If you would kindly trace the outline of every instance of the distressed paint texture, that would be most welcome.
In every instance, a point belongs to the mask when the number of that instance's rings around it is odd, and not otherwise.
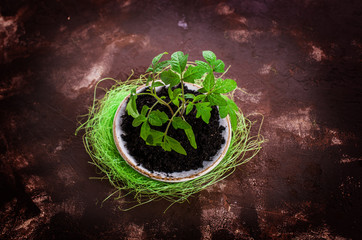
[[[361,144],[362,62],[361,1],[262,1],[258,0],[226,1],[174,1],[94,0],[74,1],[38,0],[12,1],[4,0],[0,6],[0,239],[264,239],[360,239],[362,220],[361,198],[362,148]],[[136,76],[146,70],[152,58],[163,51],[171,53],[178,49],[190,54],[190,59],[201,59],[201,50],[211,50],[231,68],[228,74],[245,91],[236,93],[236,102],[250,119],[260,122],[262,113],[264,117],[262,133],[268,140],[257,157],[236,170],[233,175],[189,199],[189,203],[176,204],[163,214],[169,203],[163,200],[151,203],[123,213],[117,208],[132,200],[131,195],[122,200],[112,199],[102,202],[113,190],[108,182],[88,179],[98,175],[83,147],[81,136],[74,136],[78,116],[85,113],[92,102],[94,85],[100,78],[109,77],[126,80],[133,68]],[[112,82],[104,82],[102,88],[110,87]]]

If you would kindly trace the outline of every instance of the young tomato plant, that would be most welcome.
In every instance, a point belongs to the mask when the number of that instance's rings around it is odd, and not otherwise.
[[[216,55],[210,51],[202,51],[205,61],[188,62],[188,55],[185,55],[181,50],[172,54],[170,60],[160,61],[162,57],[169,53],[165,52],[160,54],[155,57],[146,72],[148,74],[147,83],[149,87],[146,92],[140,93],[136,93],[136,89],[132,89],[129,101],[126,107],[127,113],[134,118],[132,125],[135,127],[141,126],[140,131],[140,137],[149,145],[162,147],[165,151],[169,151],[173,150],[181,154],[187,154],[180,142],[168,135],[170,127],[183,130],[193,148],[197,149],[197,145],[192,127],[184,117],[194,110],[196,111],[196,118],[201,118],[204,122],[208,124],[210,119],[212,106],[218,106],[220,117],[224,118],[229,114],[231,122],[232,129],[235,130],[237,123],[236,113],[238,109],[237,105],[225,95],[235,89],[238,86],[234,80],[221,78],[225,72],[225,65],[222,60],[216,58]],[[185,94],[184,87],[184,82],[193,83],[198,79],[202,79],[202,88],[197,91],[202,94],[196,96],[193,94]],[[155,98],[155,103],[151,106],[143,105],[140,114],[137,108],[137,96],[142,95],[149,95]],[[156,87],[165,86],[168,88],[168,99],[164,96],[157,96]],[[158,104],[165,105],[169,111],[166,112],[155,109]],[[153,126],[158,127],[165,125],[165,131],[161,132],[152,128]],[[223,74],[219,77],[216,77],[217,74]]]

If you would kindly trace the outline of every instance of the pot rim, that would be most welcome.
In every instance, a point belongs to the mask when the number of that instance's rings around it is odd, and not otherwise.
[[[224,136],[226,140],[222,147],[218,152],[213,158],[214,158],[208,166],[204,167],[194,170],[184,171],[186,174],[186,176],[179,177],[171,176],[170,175],[184,172],[167,173],[163,172],[152,172],[145,168],[141,165],[137,165],[135,161],[129,153],[123,142],[120,132],[120,123],[121,111],[125,110],[125,106],[122,108],[130,96],[130,94],[123,99],[123,100],[119,105],[113,120],[113,138],[118,151],[124,160],[135,170],[143,175],[155,180],[166,182],[182,182],[191,180],[204,175],[208,173],[213,169],[219,164],[226,154],[229,148],[231,142],[232,134],[231,125],[229,115],[225,119],[220,118],[220,122],[225,120],[224,125],[226,133]],[[195,84],[189,83],[185,83],[185,85],[192,85],[190,86],[197,89],[201,88],[200,86]],[[137,88],[136,93],[142,90],[149,85],[145,84]],[[187,172],[191,172],[188,175]],[[218,156],[217,158],[214,157]]]

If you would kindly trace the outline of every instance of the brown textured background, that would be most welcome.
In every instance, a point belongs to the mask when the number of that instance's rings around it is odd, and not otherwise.
[[[361,203],[362,157],[361,134],[362,72],[362,1],[310,0],[179,1],[37,0],[1,0],[0,6],[0,239],[292,239],[361,239],[362,211]],[[200,59],[202,50],[211,50],[228,65],[232,65],[228,75],[249,93],[237,95],[237,102],[247,115],[262,113],[266,117],[262,133],[269,140],[260,153],[253,161],[239,168],[232,176],[191,198],[189,203],[176,205],[163,214],[169,202],[159,201],[123,213],[116,208],[125,204],[123,200],[108,200],[101,209],[100,202],[113,191],[107,181],[88,180],[96,175],[96,169],[90,164],[80,136],[74,136],[77,116],[85,113],[92,100],[94,83],[102,77],[112,77],[125,80],[133,68],[137,75],[145,70],[154,56],[164,51],[173,52],[179,49],[190,54],[190,59]]]

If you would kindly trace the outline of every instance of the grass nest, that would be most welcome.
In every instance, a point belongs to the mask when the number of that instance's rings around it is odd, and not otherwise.
[[[119,207],[122,210],[128,210],[138,206],[144,204],[157,200],[164,199],[171,203],[166,210],[175,203],[181,203],[186,201],[192,195],[199,192],[231,175],[237,167],[250,161],[260,150],[264,139],[260,132],[262,121],[257,125],[259,126],[256,135],[251,137],[251,128],[256,124],[244,116],[241,110],[237,113],[238,123],[237,129],[233,133],[231,143],[228,151],[223,160],[212,171],[207,174],[192,180],[184,182],[172,183],[162,182],[151,179],[142,175],[129,166],[119,153],[113,139],[113,134],[112,129],[114,116],[122,100],[130,94],[131,89],[145,84],[146,80],[146,76],[142,74],[139,78],[131,79],[132,75],[125,81],[121,81],[110,78],[106,78],[99,81],[95,87],[93,103],[86,115],[81,116],[80,126],[76,129],[76,135],[80,130],[84,130],[83,141],[86,150],[92,160],[90,163],[96,166],[100,171],[100,177],[93,177],[90,179],[108,179],[110,183],[116,189],[104,201],[112,197],[119,199],[129,195],[133,196],[133,201],[127,208]],[[107,80],[114,80],[114,84],[108,91],[99,87],[100,83]],[[102,90],[106,91],[104,97],[97,100],[97,91]],[[234,91],[241,91],[240,88]]]

